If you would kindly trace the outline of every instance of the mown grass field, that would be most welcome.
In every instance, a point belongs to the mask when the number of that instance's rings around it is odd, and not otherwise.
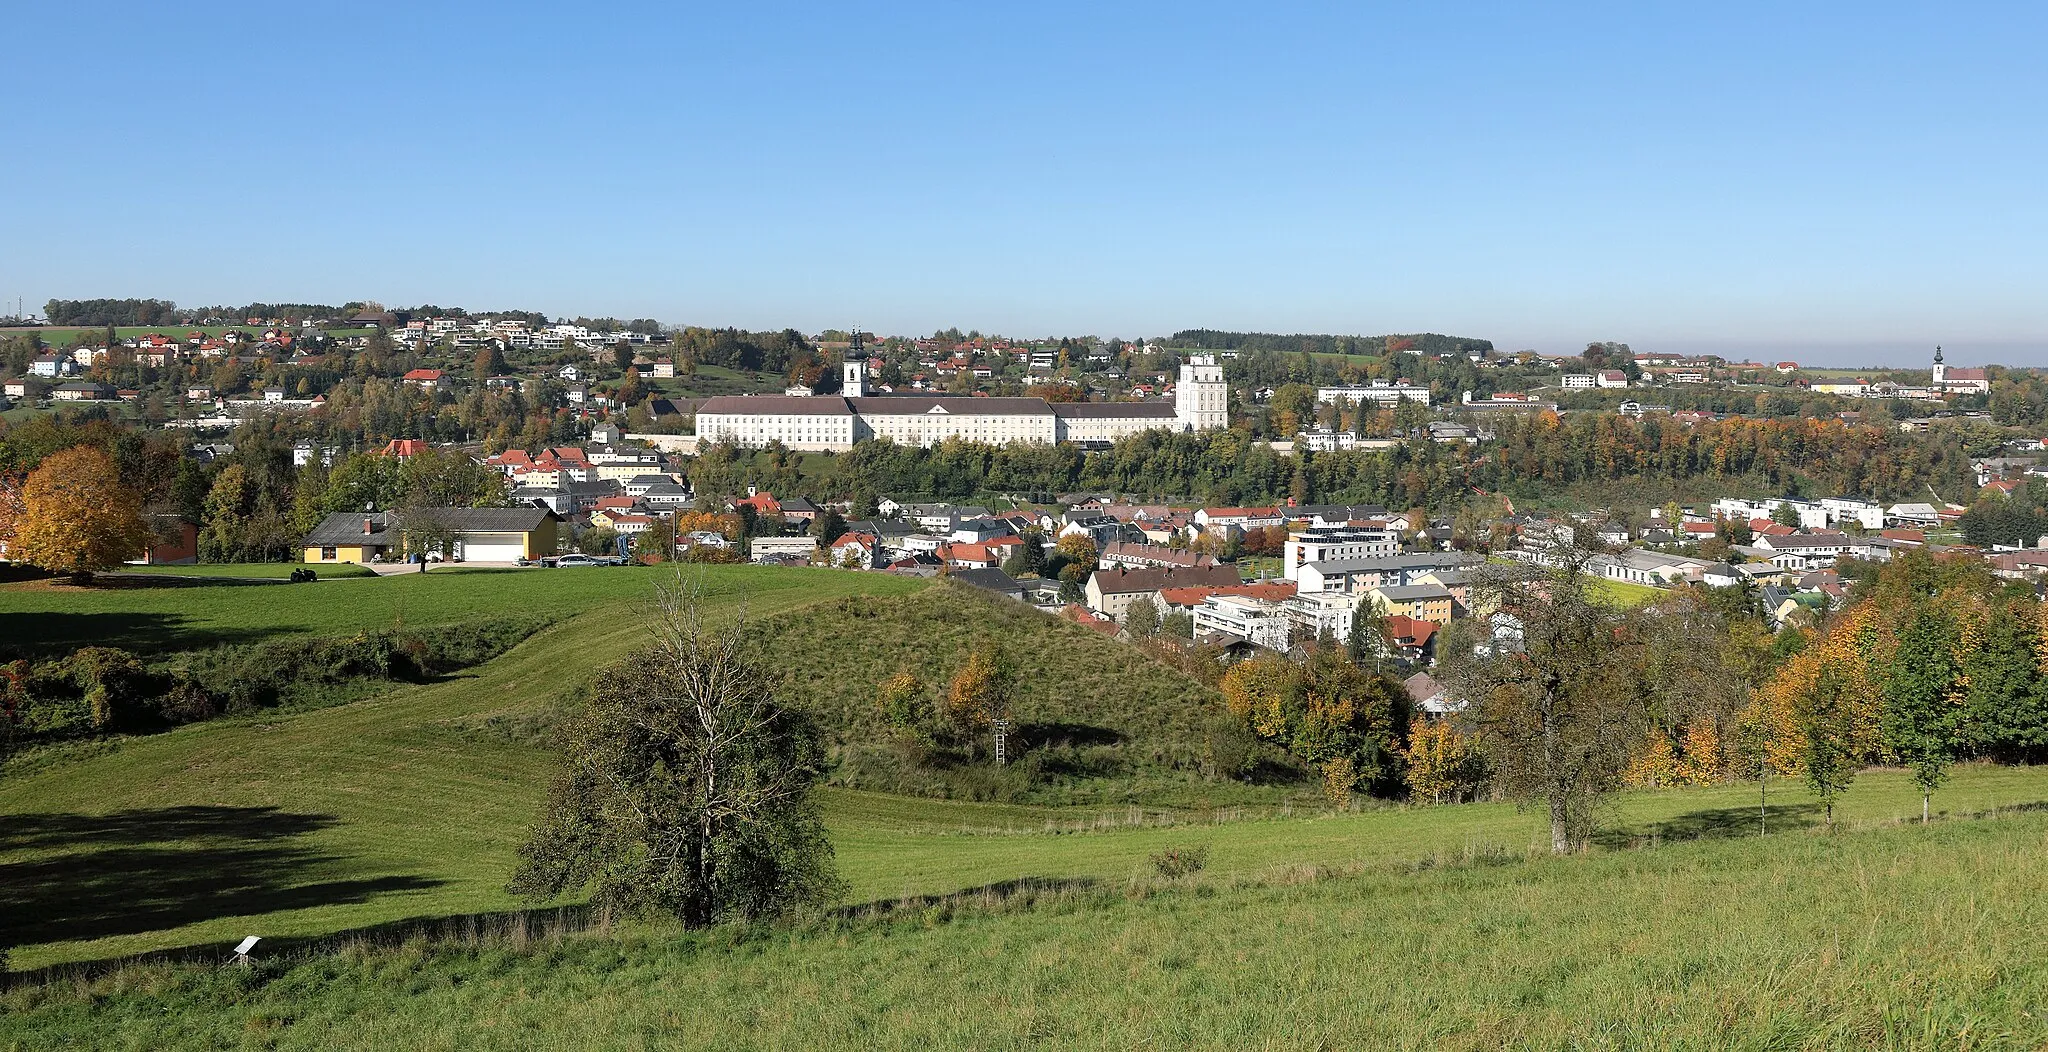
[[[44,582],[0,586],[0,641],[58,651],[92,643],[142,650],[168,650],[294,634],[344,634],[401,624],[430,625],[504,614],[577,614],[606,603],[633,604],[651,599],[657,586],[673,579],[675,570],[656,567],[593,567],[568,569],[442,570],[385,577],[333,579],[322,567],[323,579],[307,585],[198,588],[80,588]],[[725,598],[741,602],[753,583],[764,582],[767,593],[780,593],[788,579],[755,567],[713,568],[699,578]],[[858,588],[824,583],[835,575],[795,571],[800,581],[821,584],[821,594],[848,594]],[[883,591],[904,586],[883,581],[873,587]],[[163,568],[162,572],[174,573],[192,568]]]
[[[510,1049],[717,1048],[2026,1049],[2048,1042],[2048,949],[2035,935],[2048,915],[2048,871],[2039,865],[2048,816],[2033,811],[1971,821],[1697,841],[1558,859],[1474,853],[1250,875],[1207,872],[1175,882],[1148,877],[842,915],[774,927],[689,934],[642,923],[594,932],[355,944],[297,960],[287,953],[248,969],[203,965],[130,967],[100,978],[28,985],[0,995],[0,1040],[22,1048]]]
[[[1655,600],[1667,594],[1668,590],[1601,577],[1591,579],[1589,590],[1593,595],[1624,608],[1638,606]]]
[[[213,564],[126,566],[114,572],[118,574],[138,574],[174,578],[213,578],[286,579],[293,571],[309,568],[300,563],[245,563],[241,564]],[[368,567],[352,564],[326,564],[312,567],[322,580],[376,577],[375,572]]]

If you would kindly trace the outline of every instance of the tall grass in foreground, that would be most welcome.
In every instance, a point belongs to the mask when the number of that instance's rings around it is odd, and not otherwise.
[[[2037,936],[2048,909],[2047,814],[2023,811],[1985,819],[1684,843],[1563,858],[1463,852],[1347,868],[1036,886],[828,915],[786,925],[690,933],[639,924],[579,934],[516,932],[362,944],[249,968],[133,966],[99,978],[21,987],[0,996],[0,1043],[16,1047],[513,1048],[1506,1048],[2035,1048],[2048,1040],[2048,950]]]

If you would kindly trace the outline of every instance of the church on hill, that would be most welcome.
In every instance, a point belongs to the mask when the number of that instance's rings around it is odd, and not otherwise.
[[[1197,356],[1181,367],[1173,398],[1152,401],[1051,403],[1041,398],[870,394],[866,357],[850,351],[843,367],[842,392],[832,395],[759,395],[715,397],[704,402],[696,413],[696,433],[703,442],[725,441],[755,449],[775,440],[796,451],[842,451],[859,441],[886,438],[902,445],[931,446],[950,438],[993,444],[1067,442],[1085,446],[1105,446],[1127,436],[1151,430],[1201,431],[1228,427],[1228,388],[1220,367],[1210,358]]]
[[[1933,359],[1931,388],[1938,394],[1971,394],[1988,393],[1990,385],[1986,370],[1982,368],[1950,368],[1944,362],[1941,348],[1937,346]]]

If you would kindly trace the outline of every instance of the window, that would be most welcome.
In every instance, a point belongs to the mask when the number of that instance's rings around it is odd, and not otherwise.
[[[321,561],[335,561],[338,557],[337,547],[332,546],[325,546],[321,548],[320,557]]]

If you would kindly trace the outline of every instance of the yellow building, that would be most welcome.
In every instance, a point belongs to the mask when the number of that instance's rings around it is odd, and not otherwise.
[[[452,561],[485,562],[510,562],[556,554],[560,520],[549,510],[533,507],[509,508],[432,508],[416,510],[414,527],[409,530],[399,513],[340,513],[329,516],[302,540],[303,561],[310,563],[366,563],[374,561],[395,561],[412,551],[430,547]]]
[[[1402,615],[1439,624],[1447,624],[1452,620],[1454,601],[1450,591],[1439,584],[1418,584],[1407,586],[1389,586],[1372,589],[1371,593],[1380,612],[1386,615]]]

